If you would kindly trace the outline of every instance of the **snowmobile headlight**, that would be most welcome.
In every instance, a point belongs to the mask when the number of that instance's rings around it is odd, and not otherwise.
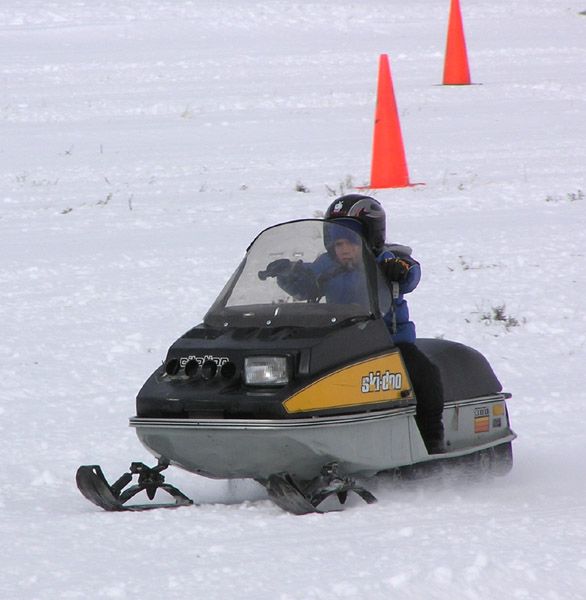
[[[244,368],[245,374],[245,382],[249,385],[265,385],[269,386],[288,384],[288,376],[287,361],[286,357],[278,356],[256,356],[245,358]]]

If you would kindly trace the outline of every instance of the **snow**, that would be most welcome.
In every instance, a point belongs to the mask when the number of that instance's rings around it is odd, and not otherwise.
[[[441,87],[448,0],[281,1],[7,0],[0,7],[0,359],[1,551],[0,597],[9,599],[102,598],[241,598],[294,600],[344,598],[579,599],[586,588],[586,508],[584,407],[586,227],[586,45],[584,4],[577,0],[461,1],[474,86]],[[203,504],[198,507],[138,514],[106,514],[87,502],[76,489],[74,475],[78,465],[100,463],[111,480],[126,470],[131,460],[153,462],[126,424],[134,409],[134,396],[174,339],[200,320],[256,233],[275,222],[318,214],[339,192],[368,182],[378,54],[389,53],[411,179],[426,186],[375,192],[387,209],[390,240],[410,244],[423,265],[424,279],[409,301],[420,335],[458,340],[483,351],[512,397],[509,407],[516,439],[514,469],[506,478],[472,482],[447,475],[416,482],[398,482],[383,476],[367,483],[380,502],[372,507],[353,500],[345,512],[294,517],[275,507],[255,482],[211,481],[170,468],[168,479]]]

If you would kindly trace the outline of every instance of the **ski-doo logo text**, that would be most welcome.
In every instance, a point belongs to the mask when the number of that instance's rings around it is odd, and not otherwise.
[[[180,358],[180,365],[183,369],[187,363],[192,360],[196,361],[199,367],[203,366],[204,363],[208,361],[214,362],[218,367],[222,366],[230,360],[226,357],[218,357],[210,355],[206,355],[204,356],[189,356]]]
[[[401,390],[402,386],[402,373],[393,373],[387,370],[387,371],[381,374],[381,371],[371,372],[366,376],[362,377],[361,386],[361,393],[368,393],[393,390]]]

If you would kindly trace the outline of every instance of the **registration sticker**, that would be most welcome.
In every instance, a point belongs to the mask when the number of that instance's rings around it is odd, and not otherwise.
[[[474,433],[484,433],[490,431],[490,426],[489,417],[476,417],[474,420]]]
[[[488,407],[480,407],[474,409],[474,433],[482,433],[489,432],[490,428],[490,412]]]
[[[500,404],[497,404],[493,405],[493,416],[495,417],[499,417],[504,415],[504,405],[499,403]]]

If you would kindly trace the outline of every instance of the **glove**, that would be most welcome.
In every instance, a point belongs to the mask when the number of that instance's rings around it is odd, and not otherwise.
[[[386,279],[393,282],[401,282],[405,280],[411,266],[406,260],[399,258],[387,258],[380,263],[380,267]]]
[[[258,277],[263,281],[269,278],[276,278],[278,285],[285,291],[296,299],[301,300],[318,301],[321,296],[316,276],[311,269],[300,261],[294,263],[287,259],[277,259],[267,265],[266,270],[258,272]]]
[[[298,261],[290,266],[292,267],[282,275],[277,275],[277,283],[286,291],[298,300],[318,301],[321,295],[319,291],[319,285],[315,273],[307,266],[302,263],[302,261]]]
[[[266,270],[258,272],[258,278],[264,281],[269,277],[275,277],[284,275],[291,271],[292,262],[288,259],[278,259],[273,261],[267,265]]]

